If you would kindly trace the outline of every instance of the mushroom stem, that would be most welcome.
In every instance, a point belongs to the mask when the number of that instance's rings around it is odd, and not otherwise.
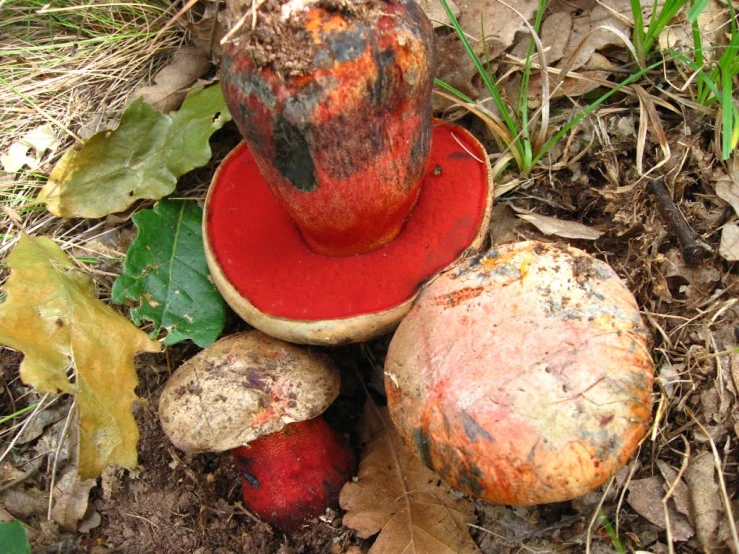
[[[242,476],[242,488],[246,505],[265,520],[289,533],[336,503],[341,486],[350,477],[354,467],[354,453],[347,440],[328,425],[321,416],[340,392],[340,374],[328,357],[275,339],[256,331],[232,335],[219,340],[180,366],[166,383],[159,402],[159,412],[163,430],[174,445],[187,453],[231,451]]]
[[[242,493],[245,506],[263,520],[286,532],[293,532],[308,521],[324,513],[327,507],[337,506],[340,489],[351,477],[355,463],[354,452],[345,437],[329,426],[322,416],[313,419],[287,425],[280,431],[253,441],[246,446],[233,449],[232,454],[236,465],[241,473]]]
[[[310,6],[282,22],[279,14],[264,13],[260,33],[238,37],[224,47],[222,82],[226,102],[255,159],[265,181],[298,226],[306,243],[316,252],[333,256],[349,256],[374,250],[394,240],[418,199],[431,140],[431,93],[433,81],[433,31],[424,13],[414,2],[405,0],[357,2],[350,10]],[[273,39],[289,32],[292,40]]]

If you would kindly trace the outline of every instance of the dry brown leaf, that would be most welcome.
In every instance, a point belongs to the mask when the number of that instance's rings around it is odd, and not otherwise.
[[[473,47],[477,53],[483,53],[486,46],[491,58],[500,54],[512,44],[516,33],[527,29],[526,22],[532,19],[536,12],[538,5],[537,0],[467,0],[462,6],[462,13],[459,18],[460,25],[468,36]]]
[[[450,34],[436,38],[435,68],[436,67],[435,77],[473,99],[478,98],[478,92],[472,81],[477,73],[477,69],[456,34]],[[438,112],[448,108],[451,103],[447,99],[435,94],[432,98],[434,110]]]
[[[155,106],[159,111],[166,113],[179,108],[188,92],[186,88],[209,71],[211,64],[210,58],[194,46],[184,46],[175,53],[171,62],[161,69],[154,78],[155,84],[139,89],[134,93],[134,97],[142,97],[146,102]]]
[[[597,240],[602,234],[602,232],[575,221],[568,221],[542,215],[527,211],[516,207],[512,207],[517,213],[519,218],[523,219],[533,224],[539,231],[548,236],[553,235],[563,238],[590,240]]]
[[[549,83],[552,88],[550,95],[552,100],[564,97],[577,97],[589,93],[602,85],[603,81],[607,80],[611,73],[607,68],[612,67],[611,62],[604,56],[596,52],[591,56],[586,65],[590,67],[605,68],[591,71],[582,71],[582,69],[573,76],[567,76],[559,85],[550,77]],[[529,107],[537,107],[541,104],[542,92],[542,77],[540,73],[534,73],[529,80],[528,103]],[[573,71],[568,74],[573,75]]]
[[[76,467],[70,467],[57,481],[54,488],[54,504],[51,512],[52,518],[62,529],[76,532],[79,521],[85,516],[88,508],[89,492],[95,484],[95,479],[80,480]]]
[[[723,175],[719,177],[715,184],[715,189],[717,196],[731,205],[736,215],[739,215],[739,173],[732,175]]]
[[[541,30],[541,40],[542,44],[546,50],[545,55],[548,64],[553,64],[562,59],[572,31],[573,22],[571,16],[564,12],[550,14],[543,22]],[[526,37],[525,43],[527,49],[531,39]]]
[[[209,58],[220,59],[222,52],[221,41],[225,36],[227,32],[226,26],[223,22],[216,14],[202,19],[196,22],[188,22],[185,26],[187,30],[191,32],[194,45]]]
[[[36,169],[42,164],[44,156],[48,150],[55,151],[60,143],[52,125],[47,124],[31,130],[24,135],[21,139],[11,144],[6,153],[0,155],[0,163],[5,171],[10,173],[14,173],[27,166],[32,170]],[[36,155],[29,155],[29,150],[33,151]]]
[[[691,457],[689,465],[685,473],[685,479],[689,488],[693,517],[693,523],[699,543],[704,550],[711,550],[717,546],[717,535],[722,513],[721,495],[716,481],[714,460],[711,452],[701,452]]]
[[[563,54],[563,61],[567,63],[574,56],[569,70],[575,70],[588,62],[593,53],[613,44],[623,44],[617,34],[613,30],[619,31],[630,37],[630,29],[631,13],[628,0],[603,0],[573,19],[572,33],[567,46]]]
[[[341,491],[340,504],[347,512],[343,519],[344,524],[363,538],[380,533],[369,554],[471,554],[480,552],[469,535],[468,523],[472,509],[465,499],[459,497],[434,473],[421,463],[401,441],[390,420],[387,410],[368,403],[362,425],[364,434],[368,439],[363,451],[357,481],[347,483]]]
[[[704,298],[717,286],[721,279],[721,274],[716,268],[710,265],[706,265],[695,268],[686,264],[681,253],[678,249],[674,248],[664,254],[660,270],[666,279],[681,283],[678,292],[685,295],[687,301],[691,303],[696,302]]]
[[[739,261],[739,225],[732,223],[727,223],[723,227],[719,249],[719,253],[725,260],[732,262]]]
[[[418,3],[426,14],[434,27],[434,28],[451,25],[451,21],[442,6],[439,0],[418,0]],[[452,0],[448,0],[449,7],[450,7],[454,16],[458,18],[460,14],[460,7]]]
[[[726,4],[715,0],[709,0],[698,16],[697,23],[703,43],[703,53],[704,63],[708,64],[716,58],[723,50],[719,47],[727,43],[725,29],[729,16]],[[675,24],[666,26],[658,37],[660,48],[666,50],[685,52],[693,52],[695,48],[692,25],[683,17]]]
[[[28,518],[32,516],[40,516],[46,514],[48,506],[48,497],[41,490],[33,488],[25,490],[20,486],[0,491],[0,505],[17,518]]]
[[[679,474],[676,470],[669,466],[665,461],[658,459],[656,464],[665,482],[667,490],[673,489],[671,497],[675,504],[676,509],[682,514],[686,516],[690,516],[690,504],[688,487],[682,479],[676,481]]]
[[[629,486],[628,502],[633,509],[652,523],[661,529],[665,529],[667,524],[662,500],[666,494],[664,480],[659,476],[654,476],[645,479],[633,480]],[[676,510],[673,500],[668,500],[668,509],[669,524],[673,540],[678,541],[686,541],[694,535],[694,531],[687,517]]]

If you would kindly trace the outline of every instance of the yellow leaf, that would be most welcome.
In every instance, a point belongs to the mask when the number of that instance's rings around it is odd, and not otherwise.
[[[131,412],[137,378],[132,359],[137,351],[158,352],[162,347],[119,313],[95,298],[93,280],[79,269],[53,241],[45,237],[31,238],[23,234],[7,260],[12,272],[5,286],[7,299],[0,307],[0,343],[21,351],[25,354],[20,371],[22,381],[42,392],[64,392],[76,394],[79,431],[79,474],[82,479],[97,477],[105,466],[112,463],[131,468],[137,464],[136,450],[138,430]],[[75,382],[68,380],[69,368],[74,368]]]
[[[368,403],[365,410],[362,433],[368,441],[364,448],[356,482],[349,482],[341,489],[340,504],[347,512],[343,519],[344,524],[364,539],[381,532],[368,554],[479,554],[479,550],[471,538],[467,524],[471,515],[470,504],[447,485],[405,446],[391,422],[387,410]]]

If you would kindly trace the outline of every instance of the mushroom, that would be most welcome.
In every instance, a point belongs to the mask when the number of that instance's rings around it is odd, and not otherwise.
[[[630,459],[649,427],[654,366],[647,347],[647,333],[632,295],[610,266],[577,249],[561,244],[524,242],[495,248],[456,266],[428,285],[391,340],[385,366],[387,398],[391,417],[405,441],[424,463],[457,489],[495,503],[526,505],[563,501],[585,494],[607,481]]]
[[[471,249],[478,249],[486,233],[492,201],[491,174],[486,152],[471,134],[452,125],[432,124],[430,99],[433,73],[432,28],[419,6],[407,0],[367,1],[312,4],[278,24],[279,17],[262,12],[260,22],[272,21],[255,35],[237,33],[225,48],[222,81],[226,103],[246,140],[228,155],[213,178],[206,201],[203,229],[207,259],[213,280],[232,308],[251,325],[273,336],[296,343],[333,344],[365,340],[389,332],[409,310],[420,286]],[[301,41],[302,49],[283,39],[266,45],[272,23]],[[278,3],[266,3],[262,9],[277,9]]]
[[[340,374],[327,357],[278,340],[257,331],[252,331],[229,336],[218,341],[183,364],[172,376],[164,387],[159,404],[159,414],[164,431],[174,445],[189,454],[230,450],[241,475],[242,491],[245,505],[264,520],[287,532],[295,531],[299,526],[337,503],[340,489],[352,474],[354,466],[354,453],[347,440],[328,425],[321,415],[339,394]]]

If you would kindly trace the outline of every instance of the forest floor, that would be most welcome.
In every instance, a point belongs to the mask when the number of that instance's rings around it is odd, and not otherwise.
[[[565,241],[610,264],[634,294],[648,328],[655,365],[653,424],[634,458],[608,485],[582,498],[558,504],[522,507],[498,506],[470,498],[474,514],[469,532],[484,554],[576,552],[737,552],[735,515],[739,513],[739,348],[739,290],[736,225],[739,202],[739,157],[722,160],[716,140],[716,109],[699,109],[682,87],[686,75],[667,63],[656,68],[589,114],[524,176],[511,163],[496,178],[496,198],[486,246],[525,240]],[[0,1],[0,152],[5,170],[0,172],[0,262],[13,250],[21,229],[32,236],[48,236],[81,262],[95,281],[98,298],[106,302],[136,231],[130,215],[155,203],[142,200],[126,212],[95,219],[53,217],[35,198],[61,154],[100,130],[114,128],[134,91],[153,85],[155,75],[185,49],[189,56],[145,93],[147,100],[159,94],[160,108],[175,109],[185,90],[218,79],[220,22],[213,28],[219,1],[201,2],[166,29],[181,3],[123,1],[99,6],[76,0],[54,3]],[[340,509],[289,537],[261,522],[241,505],[239,478],[228,453],[187,457],[173,447],[163,433],[157,415],[158,399],[170,373],[200,349],[189,341],[136,357],[140,400],[133,408],[141,435],[136,470],[108,467],[96,481],[64,486],[73,454],[72,398],[38,393],[19,380],[20,351],[0,349],[0,521],[22,520],[34,552],[341,554],[367,552],[373,543],[342,525]],[[580,70],[592,86],[551,101],[550,134],[595,98],[603,82],[616,82],[628,60],[624,46],[600,43]],[[439,27],[437,76],[469,95],[484,99],[482,86],[452,31]],[[211,136],[212,162],[180,178],[175,196],[203,201],[216,166],[241,139],[231,122]],[[389,336],[363,344],[328,349],[332,358],[368,377],[381,371]],[[437,96],[437,115],[466,126],[488,146],[493,164],[502,158],[497,143],[479,118]],[[698,259],[685,258],[687,245],[663,215],[665,201],[677,207],[702,244]],[[569,12],[552,1],[546,18],[571,18],[566,37],[576,33],[586,14],[595,22],[596,1],[582,0]],[[515,83],[520,67],[499,54],[489,66]],[[499,51],[515,53],[521,35],[500,36]],[[228,312],[225,334],[249,328],[235,314]],[[350,432],[362,409],[344,398]],[[668,200],[657,198],[648,185],[657,179],[668,185]],[[470,1],[461,10],[489,10],[494,2]],[[6,263],[0,264],[0,289],[11,273]],[[727,15],[725,3],[715,2],[716,13]],[[559,26],[543,37],[564,33]]]

